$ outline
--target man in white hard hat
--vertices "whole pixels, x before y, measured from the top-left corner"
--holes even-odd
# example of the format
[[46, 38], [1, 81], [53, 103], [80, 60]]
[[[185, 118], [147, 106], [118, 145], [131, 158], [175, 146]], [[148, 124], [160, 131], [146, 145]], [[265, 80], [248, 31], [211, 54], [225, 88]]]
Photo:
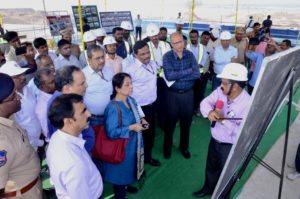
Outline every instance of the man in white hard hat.
[[94, 30], [93, 31], [93, 32], [96, 37], [96, 44], [103, 48], [104, 48], [103, 42], [106, 35], [106, 32], [104, 28], [99, 28]]
[[[229, 63], [236, 62], [237, 60], [237, 49], [230, 45], [231, 38], [231, 33], [228, 31], [223, 31], [220, 35], [221, 45], [220, 45], [215, 48], [214, 55], [214, 73], [217, 75], [221, 74], [225, 65]], [[215, 76], [213, 79], [212, 86], [213, 90], [215, 90], [221, 83], [221, 79]]]
[[91, 46], [96, 44], [96, 38], [97, 38], [94, 32], [92, 31], [88, 31], [83, 34], [83, 38], [85, 46], [85, 48], [86, 50], [88, 46]]
[[[151, 60], [156, 62], [156, 63], [159, 67], [158, 71], [158, 75], [161, 76], [162, 74], [162, 69], [161, 69], [163, 62], [163, 57], [165, 53], [171, 50], [169, 43], [162, 41], [159, 40], [159, 28], [156, 24], [152, 23], [150, 23], [146, 28], [146, 34], [150, 41], [148, 42], [147, 43], [149, 47], [151, 58]], [[165, 119], [166, 109], [167, 104], [166, 100], [167, 94], [166, 85], [163, 78], [162, 77], [158, 77], [157, 82], [157, 112], [159, 125], [162, 129], [163, 128]]]
[[86, 49], [90, 46], [92, 46], [96, 44], [96, 40], [97, 38], [94, 32], [95, 31], [86, 31], [88, 32], [84, 32], [83, 37], [84, 42], [84, 46], [85, 50], [81, 54], [79, 58], [79, 60], [82, 66], [86, 66], [87, 65], [87, 61], [85, 60], [87, 60]]
[[146, 33], [150, 40], [150, 41], [146, 43], [148, 44], [151, 56], [151, 60], [155, 61], [161, 68], [162, 64], [162, 59], [164, 54], [170, 50], [171, 50], [171, 48], [169, 44], [163, 41], [160, 41], [159, 38], [159, 28], [156, 24], [152, 23], [150, 23], [146, 28]]
[[[246, 115], [250, 99], [249, 94], [243, 89], [246, 85], [248, 71], [246, 67], [237, 63], [230, 63], [225, 66], [223, 70], [217, 77], [221, 79], [221, 85], [200, 103], [200, 109], [203, 116], [208, 118], [212, 122], [211, 129], [212, 138], [209, 145], [206, 166], [205, 183], [201, 190], [194, 193], [195, 197], [203, 197], [213, 193], [227, 158], [232, 146], [236, 141], [242, 120]], [[221, 118], [235, 118], [226, 120]], [[221, 103], [223, 105], [217, 105]]]
[[118, 73], [122, 72], [122, 64], [123, 58], [122, 58], [116, 54], [116, 47], [117, 43], [113, 36], [106, 36], [104, 39], [103, 43], [106, 54], [105, 57], [105, 62], [107, 66], [111, 67], [114, 73], [114, 75]]
[[213, 60], [214, 62], [213, 56], [215, 48], [221, 44], [219, 37], [220, 37], [220, 30], [218, 29], [214, 29], [210, 30], [210, 38], [207, 44], [207, 51], [210, 59], [209, 66], [210, 71], [213, 71]]
[[122, 21], [120, 26], [123, 30], [123, 38], [125, 43], [127, 54], [131, 54], [133, 51], [133, 45], [135, 44], [135, 40], [134, 36], [130, 34], [130, 31], [134, 30], [133, 29], [132, 24], [128, 21]]

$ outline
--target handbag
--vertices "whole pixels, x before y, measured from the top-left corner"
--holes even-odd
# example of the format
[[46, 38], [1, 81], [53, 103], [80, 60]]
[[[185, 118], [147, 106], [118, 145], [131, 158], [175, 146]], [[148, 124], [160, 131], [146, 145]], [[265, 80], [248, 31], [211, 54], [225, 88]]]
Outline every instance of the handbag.
[[[128, 142], [128, 139], [123, 138], [117, 139], [110, 139], [107, 135], [105, 129], [103, 125], [99, 125], [94, 127], [93, 128], [95, 132], [95, 144], [94, 148], [92, 152], [92, 156], [97, 159], [99, 159], [112, 164], [116, 164], [120, 163], [125, 159], [126, 151], [126, 146]], [[113, 102], [116, 106], [118, 110], [118, 127], [121, 128], [122, 126], [122, 113], [119, 106], [114, 100]]]

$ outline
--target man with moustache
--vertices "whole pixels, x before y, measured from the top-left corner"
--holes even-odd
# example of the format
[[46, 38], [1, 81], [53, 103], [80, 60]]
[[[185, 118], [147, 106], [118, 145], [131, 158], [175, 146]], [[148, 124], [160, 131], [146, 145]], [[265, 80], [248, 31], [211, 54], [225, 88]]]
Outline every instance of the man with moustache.
[[[208, 118], [211, 122], [216, 123], [211, 125], [211, 133], [212, 135], [208, 150], [205, 175], [205, 182], [201, 190], [194, 192], [194, 196], [199, 197], [200, 198], [213, 193], [232, 146], [237, 140], [239, 130], [242, 120], [224, 120], [221, 118], [243, 118], [245, 117], [250, 98], [249, 94], [244, 89], [247, 79], [247, 68], [241, 64], [235, 63], [229, 63], [224, 68], [222, 72], [217, 77], [221, 79], [221, 85], [200, 103], [200, 109], [203, 116]], [[215, 106], [220, 99], [224, 104], [222, 110], [215, 108]]]
[[55, 187], [56, 194], [58, 198], [87, 199], [97, 199], [101, 196], [103, 189], [103, 185], [101, 175], [92, 161], [90, 156], [84, 147], [85, 140], [80, 136], [83, 130], [89, 127], [88, 119], [91, 115], [83, 102], [83, 96], [76, 94], [63, 94], [55, 99], [50, 106], [48, 116], [51, 123], [58, 129], [51, 138], [48, 147], [46, 157], [50, 172], [50, 177]]
[[16, 88], [13, 79], [6, 74], [0, 73], [0, 177], [0, 198], [8, 198], [15, 199], [19, 198], [26, 199], [42, 199], [42, 192], [41, 183], [39, 179], [40, 167], [38, 156], [30, 144], [27, 135], [23, 129], [12, 119], [12, 115], [20, 110], [21, 108], [20, 96], [16, 92]]

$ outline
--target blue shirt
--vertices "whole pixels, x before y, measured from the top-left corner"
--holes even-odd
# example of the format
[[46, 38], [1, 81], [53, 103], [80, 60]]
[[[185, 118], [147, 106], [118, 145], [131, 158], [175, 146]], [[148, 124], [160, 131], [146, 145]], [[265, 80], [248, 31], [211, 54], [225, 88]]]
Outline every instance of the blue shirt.
[[255, 66], [251, 80], [249, 82], [249, 86], [250, 84], [253, 88], [254, 87], [260, 71], [261, 70], [261, 66], [264, 58], [264, 55], [262, 53], [249, 51], [246, 53], [246, 57], [250, 59], [250, 60], [255, 62]]
[[175, 81], [174, 85], [173, 83], [171, 87], [171, 88], [175, 90], [188, 90], [193, 88], [194, 82], [195, 80], [200, 78], [200, 74], [198, 64], [192, 52], [191, 52], [187, 50], [183, 50], [183, 55], [181, 59], [178, 56], [173, 50], [166, 52], [163, 58], [163, 68], [165, 76], [168, 81]]
[[127, 52], [126, 47], [124, 41], [120, 42], [122, 43], [117, 43], [117, 45], [116, 54], [124, 59], [127, 57]]
[[[82, 138], [86, 141], [84, 146], [88, 153], [90, 153], [94, 146], [95, 142], [95, 134], [93, 129], [91, 128], [93, 127], [88, 127], [82, 131]], [[48, 120], [48, 131], [49, 129], [48, 135], [49, 139], [50, 139], [54, 132], [58, 131], [57, 130], [51, 123], [49, 119]], [[55, 91], [51, 98], [49, 99], [48, 104], [48, 111], [50, 106], [51, 105], [55, 98], [61, 95], [62, 95], [62, 93], [58, 91]]]

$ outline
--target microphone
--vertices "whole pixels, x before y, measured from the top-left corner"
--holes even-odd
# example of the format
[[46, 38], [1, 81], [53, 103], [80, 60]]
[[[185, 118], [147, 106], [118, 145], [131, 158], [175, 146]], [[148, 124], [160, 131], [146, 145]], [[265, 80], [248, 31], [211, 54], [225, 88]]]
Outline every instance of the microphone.
[[[215, 110], [218, 114], [219, 113], [222, 111], [224, 104], [225, 103], [221, 100], [218, 100], [215, 105]], [[211, 124], [211, 128], [214, 128], [216, 123], [216, 121], [213, 121]]]

